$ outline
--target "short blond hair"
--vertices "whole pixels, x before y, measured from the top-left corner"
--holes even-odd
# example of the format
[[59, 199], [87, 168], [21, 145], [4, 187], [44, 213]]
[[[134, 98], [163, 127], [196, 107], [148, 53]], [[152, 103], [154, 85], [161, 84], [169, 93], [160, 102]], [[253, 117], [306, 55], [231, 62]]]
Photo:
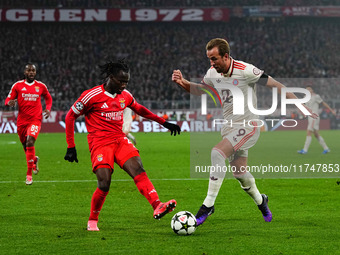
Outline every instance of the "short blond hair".
[[214, 47], [218, 47], [219, 55], [223, 57], [226, 55], [224, 54], [228, 54], [229, 57], [230, 55], [230, 48], [229, 44], [225, 39], [219, 38], [214, 38], [208, 42], [206, 46], [206, 50], [210, 50], [214, 48]]

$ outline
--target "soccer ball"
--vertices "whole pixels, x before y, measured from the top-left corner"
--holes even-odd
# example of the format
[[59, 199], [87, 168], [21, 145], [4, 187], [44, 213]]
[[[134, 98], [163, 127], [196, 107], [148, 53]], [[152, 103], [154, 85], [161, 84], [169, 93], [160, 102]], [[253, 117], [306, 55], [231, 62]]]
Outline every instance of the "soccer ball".
[[176, 234], [181, 235], [190, 235], [195, 232], [197, 226], [197, 222], [195, 216], [191, 213], [187, 211], [180, 211], [174, 215], [171, 221], [171, 227]]

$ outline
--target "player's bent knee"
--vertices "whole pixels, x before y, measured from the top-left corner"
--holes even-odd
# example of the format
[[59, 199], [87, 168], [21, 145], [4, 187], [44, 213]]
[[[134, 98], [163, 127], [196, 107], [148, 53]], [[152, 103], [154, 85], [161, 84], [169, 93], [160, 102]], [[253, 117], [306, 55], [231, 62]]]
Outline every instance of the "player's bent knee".
[[102, 183], [104, 182], [98, 182], [98, 188], [103, 191], [106, 192], [108, 192], [110, 188], [110, 182], [108, 183], [109, 182]]
[[144, 172], [145, 172], [143, 165], [141, 161], [140, 157], [134, 156], [136, 157], [132, 157], [124, 163], [123, 168], [129, 175], [133, 178], [138, 175]]
[[227, 158], [223, 151], [215, 147], [211, 150], [211, 157], [212, 161], [214, 159], [219, 159], [221, 158], [225, 160]]
[[110, 168], [100, 168], [95, 171], [98, 181], [98, 188], [105, 192], [109, 191], [111, 182], [111, 174], [112, 172]]
[[26, 142], [26, 147], [33, 147], [35, 142], [35, 141], [34, 137], [28, 136]]
[[145, 172], [145, 171], [142, 165], [136, 165], [136, 166], [129, 170], [130, 174], [133, 178], [138, 175], [144, 172]]

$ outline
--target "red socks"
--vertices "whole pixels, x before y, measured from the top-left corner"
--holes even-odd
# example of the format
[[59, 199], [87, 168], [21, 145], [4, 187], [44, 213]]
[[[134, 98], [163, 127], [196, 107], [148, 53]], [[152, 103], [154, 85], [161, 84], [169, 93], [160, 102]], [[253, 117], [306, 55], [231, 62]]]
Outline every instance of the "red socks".
[[34, 162], [35, 154], [35, 147], [33, 146], [31, 147], [26, 147], [26, 151], [25, 154], [26, 152], [27, 168], [27, 176], [32, 176], [32, 171]]
[[[152, 206], [155, 209], [160, 203], [159, 197], [153, 185], [145, 172], [144, 172], [134, 177], [134, 181], [138, 189], [143, 196], [145, 196], [148, 201]], [[106, 197], [109, 192], [105, 192], [97, 188], [93, 194], [91, 202], [91, 210], [89, 220], [97, 220], [98, 222], [98, 217], [105, 201]]]
[[148, 201], [152, 206], [154, 210], [157, 206], [158, 206], [160, 202], [158, 194], [153, 185], [149, 179], [145, 171], [135, 177], [134, 180], [135, 183], [137, 187], [140, 192]]
[[98, 217], [99, 215], [106, 198], [106, 197], [109, 192], [105, 192], [97, 188], [93, 194], [91, 202], [91, 210], [89, 220], [97, 220], [98, 222]]

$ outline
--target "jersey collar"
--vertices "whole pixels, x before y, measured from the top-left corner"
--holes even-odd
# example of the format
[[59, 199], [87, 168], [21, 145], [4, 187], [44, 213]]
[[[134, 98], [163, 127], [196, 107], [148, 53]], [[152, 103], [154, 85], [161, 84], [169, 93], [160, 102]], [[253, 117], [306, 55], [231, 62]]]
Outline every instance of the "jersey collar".
[[232, 74], [234, 69], [234, 61], [232, 57], [230, 57], [231, 61], [230, 66], [227, 73], [223, 73], [223, 76], [226, 77], [231, 77]]
[[35, 82], [35, 80], [32, 81], [34, 82], [29, 83], [29, 81], [28, 83], [26, 79], [25, 81], [25, 84], [30, 86], [34, 84]]
[[116, 93], [112, 95], [112, 94], [107, 91], [104, 91], [104, 95], [105, 94], [110, 97], [113, 98], [114, 98], [118, 95]]
[[118, 95], [116, 93], [112, 95], [112, 94], [104, 89], [104, 84], [102, 84], [102, 90], [105, 92], [103, 93], [112, 98], [114, 98]]

